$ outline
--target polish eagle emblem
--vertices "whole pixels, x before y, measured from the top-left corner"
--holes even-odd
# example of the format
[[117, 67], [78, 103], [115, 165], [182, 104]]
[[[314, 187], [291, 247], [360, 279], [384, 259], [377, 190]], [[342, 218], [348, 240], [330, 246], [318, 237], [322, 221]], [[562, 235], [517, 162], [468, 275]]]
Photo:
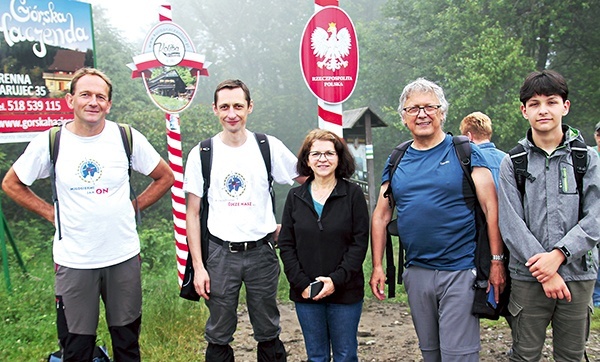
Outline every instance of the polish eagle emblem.
[[330, 22], [327, 30], [320, 27], [315, 28], [311, 35], [311, 49], [313, 49], [313, 54], [318, 58], [324, 58], [317, 62], [317, 66], [322, 69], [324, 67], [329, 70], [334, 71], [338, 70], [343, 67], [347, 67], [349, 62], [343, 59], [349, 54], [351, 46], [351, 38], [350, 33], [347, 28], [343, 28], [338, 31], [335, 22]]

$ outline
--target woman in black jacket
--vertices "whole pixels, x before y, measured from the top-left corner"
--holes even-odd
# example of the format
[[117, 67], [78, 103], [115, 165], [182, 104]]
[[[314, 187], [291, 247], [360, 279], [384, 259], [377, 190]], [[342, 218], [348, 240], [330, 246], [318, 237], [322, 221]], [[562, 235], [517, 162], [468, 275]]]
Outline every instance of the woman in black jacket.
[[365, 196], [359, 186], [346, 180], [355, 172], [354, 160], [346, 144], [335, 134], [327, 130], [315, 129], [307, 135], [299, 152], [297, 168], [300, 176], [308, 176], [308, 180], [301, 186], [291, 189], [288, 194], [282, 217], [282, 227], [278, 240], [285, 273], [290, 284], [290, 299], [295, 302], [297, 315], [303, 332], [308, 361], [330, 361], [331, 351], [335, 362], [348, 361], [357, 361], [357, 333], [364, 294], [364, 278], [362, 267], [368, 246], [369, 216]]

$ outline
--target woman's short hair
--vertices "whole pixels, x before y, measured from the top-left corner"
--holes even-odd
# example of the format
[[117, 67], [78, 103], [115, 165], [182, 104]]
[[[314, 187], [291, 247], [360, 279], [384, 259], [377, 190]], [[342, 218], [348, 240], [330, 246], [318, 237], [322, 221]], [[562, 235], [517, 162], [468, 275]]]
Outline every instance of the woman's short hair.
[[334, 133], [330, 131], [322, 129], [314, 129], [308, 133], [303, 142], [298, 153], [297, 172], [302, 176], [313, 176], [313, 172], [308, 163], [308, 159], [311, 148], [315, 141], [329, 141], [333, 143], [336, 152], [338, 156], [338, 165], [335, 171], [336, 178], [350, 178], [354, 173], [356, 168], [354, 159], [347, 146], [346, 142]]

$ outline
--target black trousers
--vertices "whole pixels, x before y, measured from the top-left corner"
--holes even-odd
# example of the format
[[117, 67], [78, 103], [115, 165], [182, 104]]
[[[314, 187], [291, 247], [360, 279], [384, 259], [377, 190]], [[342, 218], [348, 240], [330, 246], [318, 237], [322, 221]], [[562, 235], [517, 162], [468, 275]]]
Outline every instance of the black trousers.
[[[283, 344], [279, 338], [276, 338], [268, 341], [258, 343], [257, 352], [257, 362], [287, 362], [287, 355]], [[205, 360], [212, 362], [235, 362], [233, 350], [229, 345], [220, 345], [209, 343], [206, 351]]]

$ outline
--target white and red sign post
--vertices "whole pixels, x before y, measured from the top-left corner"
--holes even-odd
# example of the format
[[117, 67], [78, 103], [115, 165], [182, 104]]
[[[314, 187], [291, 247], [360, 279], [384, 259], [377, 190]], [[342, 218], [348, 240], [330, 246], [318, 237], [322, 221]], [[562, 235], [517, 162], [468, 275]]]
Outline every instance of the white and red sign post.
[[358, 42], [353, 23], [347, 14], [340, 8], [338, 0], [315, 0], [315, 12], [306, 25], [303, 34], [300, 47], [300, 60], [303, 76], [308, 88], [318, 98], [318, 128], [330, 130], [343, 138], [342, 111], [342, 103], [348, 99], [354, 90], [358, 76], [359, 64]]
[[[146, 38], [142, 54], [134, 57], [132, 63], [128, 65], [132, 72], [132, 78], [142, 77], [148, 94], [155, 105], [165, 112], [165, 119], [167, 138], [168, 159], [175, 178], [174, 184], [171, 189], [178, 278], [180, 287], [182, 283], [188, 252], [186, 225], [186, 210], [185, 195], [183, 189], [183, 180], [184, 172], [179, 113], [190, 106], [199, 82], [199, 76], [208, 76], [207, 68], [209, 63], [205, 61], [204, 56], [196, 53], [191, 40], [182, 28], [172, 22], [172, 11], [170, 5], [161, 5], [159, 13], [159, 24], [152, 28]], [[194, 80], [194, 84], [185, 84], [180, 76], [180, 72], [190, 72]]]

